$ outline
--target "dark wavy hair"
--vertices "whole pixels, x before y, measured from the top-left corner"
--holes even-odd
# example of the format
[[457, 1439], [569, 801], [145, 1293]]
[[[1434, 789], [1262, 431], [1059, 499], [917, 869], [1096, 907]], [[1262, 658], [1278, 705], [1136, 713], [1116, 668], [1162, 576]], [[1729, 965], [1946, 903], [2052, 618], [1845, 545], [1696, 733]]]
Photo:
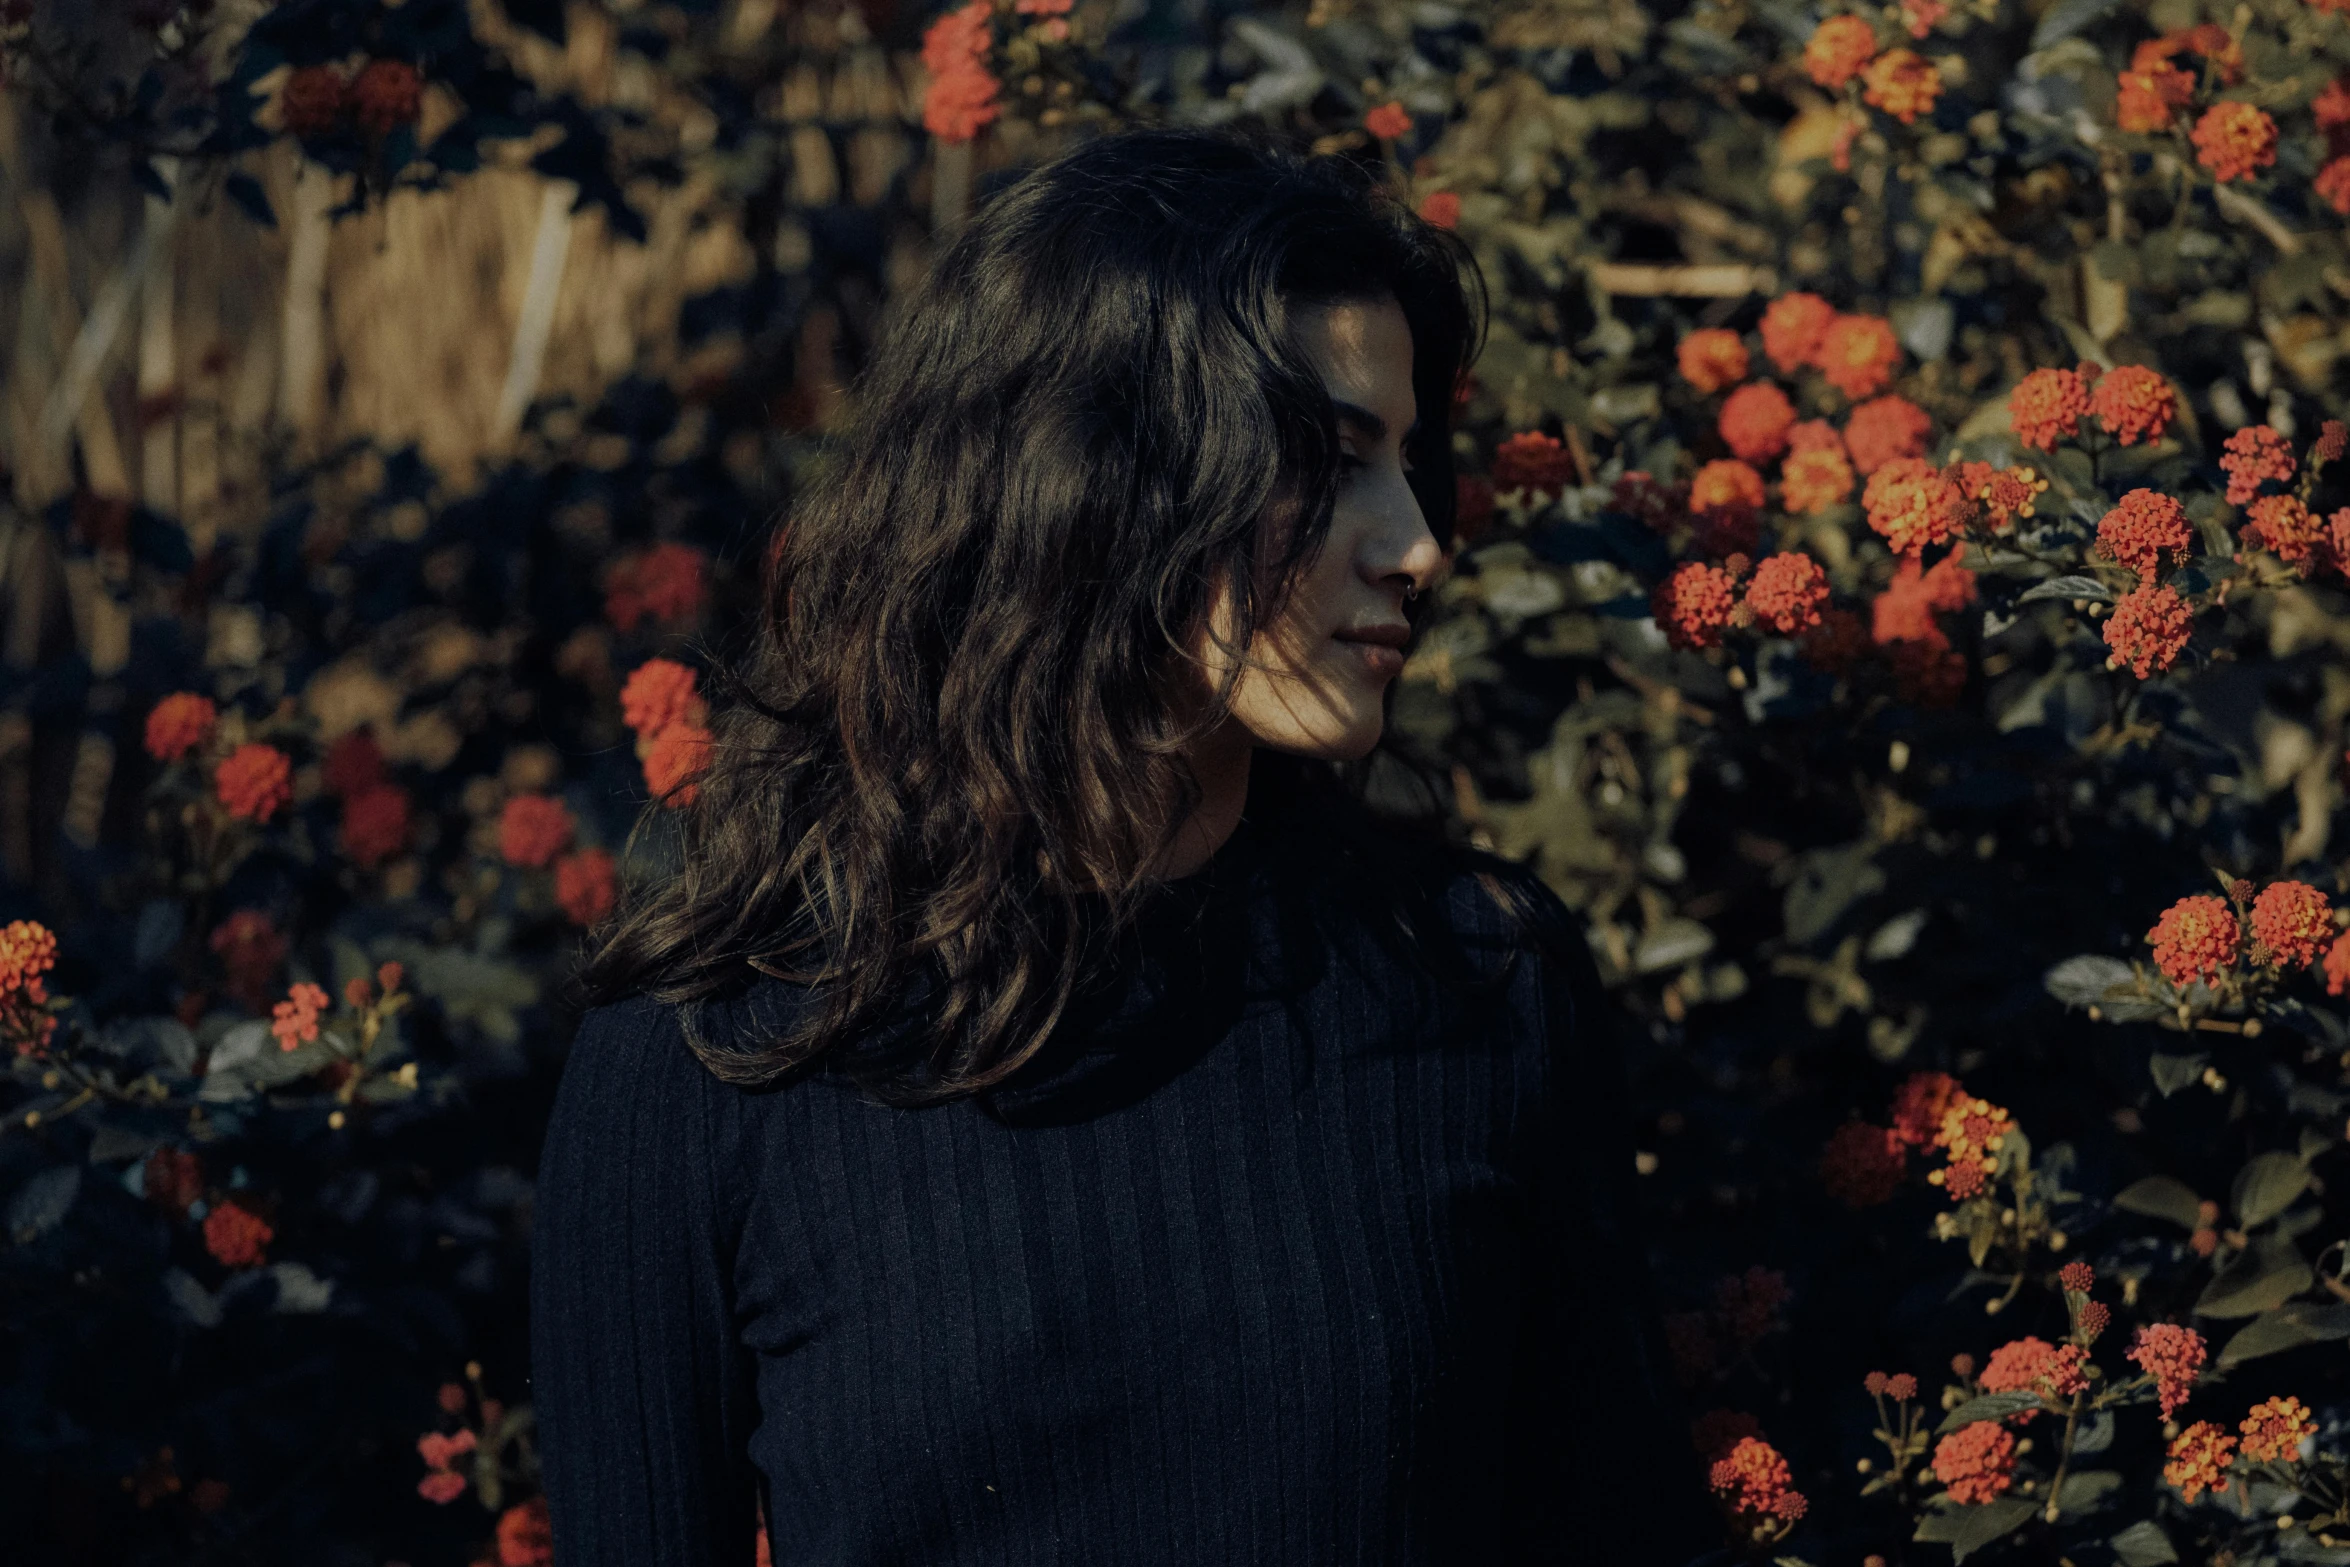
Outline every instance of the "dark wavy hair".
[[[1456, 501], [1450, 421], [1456, 390], [1483, 343], [1486, 294], [1473, 257], [1454, 235], [1419, 218], [1360, 163], [1240, 132], [1158, 128], [1097, 136], [998, 191], [946, 248], [854, 390], [856, 414], [824, 476], [780, 528], [747, 652], [714, 670], [711, 762], [679, 819], [682, 868], [653, 886], [628, 889], [580, 981], [591, 1004], [642, 992], [682, 1007], [693, 1048], [726, 1081], [763, 1085], [819, 1060], [890, 1103], [927, 1103], [990, 1089], [1031, 1059], [1148, 896], [1146, 871], [1202, 796], [1184, 756], [1226, 711], [1237, 666], [1203, 706], [1191, 646], [1223, 582], [1233, 583], [1239, 647], [1271, 620], [1327, 536], [1341, 460], [1332, 401], [1289, 328], [1299, 306], [1393, 296], [1410, 325], [1418, 419], [1411, 484], [1434, 533], [1450, 538]], [[1373, 756], [1341, 766], [1259, 750], [1252, 762], [1251, 813], [1278, 797], [1327, 837], [1327, 867], [1401, 910], [1442, 840], [1431, 808], [1403, 835], [1362, 807]], [[700, 1039], [690, 1005], [739, 989], [755, 970], [811, 987], [823, 1000], [783, 1037], [750, 1049]], [[908, 993], [927, 998], [920, 1028], [886, 1028]]]

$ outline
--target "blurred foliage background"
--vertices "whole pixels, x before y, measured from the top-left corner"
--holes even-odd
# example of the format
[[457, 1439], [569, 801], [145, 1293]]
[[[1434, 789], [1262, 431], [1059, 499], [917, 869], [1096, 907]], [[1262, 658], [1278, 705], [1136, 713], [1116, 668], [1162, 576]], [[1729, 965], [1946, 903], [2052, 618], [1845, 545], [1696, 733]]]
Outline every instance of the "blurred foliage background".
[[0, 0], [0, 916], [40, 924], [0, 929], [0, 1029], [17, 1047], [0, 1095], [0, 1504], [29, 1559], [66, 1562], [543, 1563], [530, 1440], [523, 1290], [535, 1145], [576, 1010], [563, 981], [620, 876], [662, 873], [662, 791], [691, 781], [698, 672], [741, 626], [769, 527], [820, 472], [856, 373], [940, 242], [993, 189], [1073, 138], [1125, 123], [1258, 121], [1367, 162], [1476, 251], [1493, 291], [1492, 339], [1460, 406], [1463, 518], [1455, 565], [1394, 694], [1393, 742], [1451, 777], [1460, 837], [1530, 861], [1582, 916], [1627, 1023], [1658, 1286], [1730, 1550], [1781, 1561], [2350, 1562], [2350, 1217], [2333, 1194], [2350, 1106], [2349, 948], [2338, 950], [2350, 526], [2337, 479], [2350, 198], [2350, 32], [2338, 7], [2295, 0], [1927, 0], [1843, 9], [1773, 0], [1334, 0], [1260, 8], [1152, 0], [984, 0], [945, 12], [808, 0]]

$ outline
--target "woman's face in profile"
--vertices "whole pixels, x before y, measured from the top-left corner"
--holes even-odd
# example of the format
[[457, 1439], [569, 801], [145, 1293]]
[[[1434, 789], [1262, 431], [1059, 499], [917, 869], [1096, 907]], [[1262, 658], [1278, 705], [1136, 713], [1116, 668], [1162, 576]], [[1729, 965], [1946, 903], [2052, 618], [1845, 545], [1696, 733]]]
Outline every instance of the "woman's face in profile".
[[[1357, 760], [1377, 744], [1383, 723], [1382, 697], [1404, 661], [1396, 647], [1352, 639], [1367, 631], [1400, 634], [1407, 628], [1401, 602], [1407, 588], [1429, 589], [1446, 563], [1408, 482], [1402, 446], [1416, 419], [1408, 320], [1391, 295], [1303, 308], [1292, 317], [1298, 343], [1319, 369], [1338, 413], [1343, 466], [1326, 545], [1302, 575], [1291, 598], [1245, 653], [1246, 668], [1233, 692], [1233, 719], [1258, 746], [1331, 760]], [[1220, 678], [1235, 654], [1210, 641], [1204, 649], [1211, 679]], [[1229, 640], [1234, 622], [1228, 595], [1213, 612], [1218, 637]]]

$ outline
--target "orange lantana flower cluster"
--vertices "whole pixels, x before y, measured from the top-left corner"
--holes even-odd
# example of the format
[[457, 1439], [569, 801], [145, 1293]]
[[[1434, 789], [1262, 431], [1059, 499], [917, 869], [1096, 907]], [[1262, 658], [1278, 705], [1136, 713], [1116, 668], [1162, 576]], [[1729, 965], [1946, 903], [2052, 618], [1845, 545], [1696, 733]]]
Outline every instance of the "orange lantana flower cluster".
[[1938, 1443], [1930, 1465], [1955, 1502], [1970, 1505], [1993, 1501], [2012, 1487], [2017, 1438], [1998, 1421], [1978, 1421], [1967, 1424]]
[[2156, 1323], [2141, 1327], [2125, 1357], [2155, 1380], [2161, 1418], [2167, 1421], [2192, 1392], [2207, 1355], [2207, 1346], [2200, 1332], [2171, 1323]]
[[2145, 585], [2120, 597], [2103, 623], [2102, 637], [2110, 648], [2109, 667], [2127, 668], [2140, 679], [2172, 666], [2189, 641], [2193, 611], [2184, 598], [2168, 585]]
[[35, 921], [15, 920], [0, 929], [0, 1039], [10, 1043], [18, 1056], [40, 1055], [53, 1036], [56, 1020], [48, 1005], [45, 977], [54, 967], [58, 950], [55, 935], [45, 926]]
[[2128, 491], [2098, 523], [2096, 552], [2137, 573], [2142, 584], [2150, 583], [2159, 572], [2165, 554], [2183, 564], [2192, 542], [2192, 529], [2182, 505], [2175, 499], [2144, 487]]
[[1941, 1187], [1955, 1200], [1964, 1201], [1981, 1194], [1998, 1162], [1997, 1155], [2013, 1122], [2007, 1110], [1962, 1091], [1944, 1111], [1934, 1142], [1949, 1158], [1946, 1167], [1928, 1172], [1928, 1182]]
[[644, 767], [649, 790], [666, 804], [675, 807], [690, 805], [699, 793], [693, 781], [706, 766], [712, 736], [705, 725], [706, 707], [696, 691], [696, 676], [690, 668], [670, 660], [654, 659], [634, 672], [622, 692], [623, 718], [637, 735], [636, 752]]
[[973, 0], [968, 4], [940, 15], [923, 34], [922, 61], [931, 78], [923, 99], [924, 128], [943, 142], [967, 143], [1000, 115], [999, 82], [984, 64], [993, 45], [989, 0]]

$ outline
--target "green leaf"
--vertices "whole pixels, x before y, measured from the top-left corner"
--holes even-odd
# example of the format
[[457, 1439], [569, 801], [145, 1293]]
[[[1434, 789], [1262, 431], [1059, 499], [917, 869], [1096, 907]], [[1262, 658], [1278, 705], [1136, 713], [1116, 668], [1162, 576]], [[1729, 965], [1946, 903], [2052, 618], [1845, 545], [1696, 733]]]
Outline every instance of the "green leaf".
[[2034, 52], [2048, 48], [2087, 29], [2115, 7], [2117, 0], [2060, 0], [2040, 17], [2029, 47]]
[[1947, 1435], [1969, 1424], [2002, 1419], [2020, 1411], [2042, 1407], [2038, 1393], [2024, 1391], [1982, 1394], [1961, 1403], [1947, 1415], [1938, 1429], [1937, 1435]]
[[2170, 1054], [2158, 1052], [2152, 1056], [2150, 1064], [2152, 1076], [2157, 1088], [2166, 1098], [2198, 1081], [2208, 1061], [2208, 1053]]
[[2054, 599], [2084, 599], [2100, 602], [2111, 602], [2115, 596], [2111, 589], [2095, 578], [2077, 575], [2065, 575], [2042, 581], [2019, 596], [2017, 603], [2023, 603]]
[[1968, 1555], [2014, 1531], [2038, 1512], [2041, 1504], [2028, 1498], [2007, 1497], [1976, 1506], [1953, 1507], [1924, 1516], [1914, 1537], [1917, 1541], [1952, 1545], [1955, 1561], [1963, 1561]]
[[2153, 1520], [2143, 1520], [2112, 1536], [2108, 1541], [2122, 1567], [2165, 1567], [2178, 1562], [2179, 1558], [2163, 1530]]
[[2350, 1305], [2336, 1303], [2298, 1302], [2263, 1313], [2237, 1331], [2219, 1351], [2215, 1364], [2224, 1369], [2248, 1360], [2326, 1340], [2350, 1338]]
[[2123, 1484], [2122, 1475], [2113, 1471], [2086, 1471], [2072, 1474], [2064, 1481], [2057, 1498], [2060, 1514], [2075, 1516], [2095, 1511], [2105, 1505], [2110, 1495]]
[[2306, 1165], [2294, 1154], [2272, 1151], [2256, 1156], [2237, 1174], [2231, 1201], [2243, 1228], [2249, 1229], [2269, 1220], [2290, 1205], [2309, 1186], [2310, 1174]]
[[1785, 933], [1790, 942], [1805, 947], [1827, 932], [1854, 903], [1874, 895], [1887, 885], [1886, 873], [1873, 859], [1874, 845], [1864, 842], [1811, 851], [1799, 857], [1795, 877], [1785, 892]]
[[2269, 1236], [2248, 1250], [2208, 1285], [2193, 1309], [2199, 1315], [2224, 1318], [2253, 1316], [2283, 1304], [2313, 1282], [2314, 1273], [2288, 1237]]
[[2111, 957], [2083, 954], [2059, 962], [2044, 973], [2043, 984], [2049, 994], [2067, 1006], [2083, 1006], [2104, 1002], [2118, 987], [2135, 987], [2136, 976], [2127, 963]]
[[4, 1219], [9, 1236], [22, 1245], [60, 1224], [78, 1196], [82, 1183], [82, 1168], [78, 1165], [59, 1165], [42, 1170], [24, 1181], [10, 1198]]
[[2122, 1210], [2147, 1216], [2168, 1219], [2191, 1231], [2201, 1227], [2200, 1198], [2182, 1182], [2172, 1177], [2159, 1175], [2142, 1178], [2114, 1196], [2113, 1205]]

